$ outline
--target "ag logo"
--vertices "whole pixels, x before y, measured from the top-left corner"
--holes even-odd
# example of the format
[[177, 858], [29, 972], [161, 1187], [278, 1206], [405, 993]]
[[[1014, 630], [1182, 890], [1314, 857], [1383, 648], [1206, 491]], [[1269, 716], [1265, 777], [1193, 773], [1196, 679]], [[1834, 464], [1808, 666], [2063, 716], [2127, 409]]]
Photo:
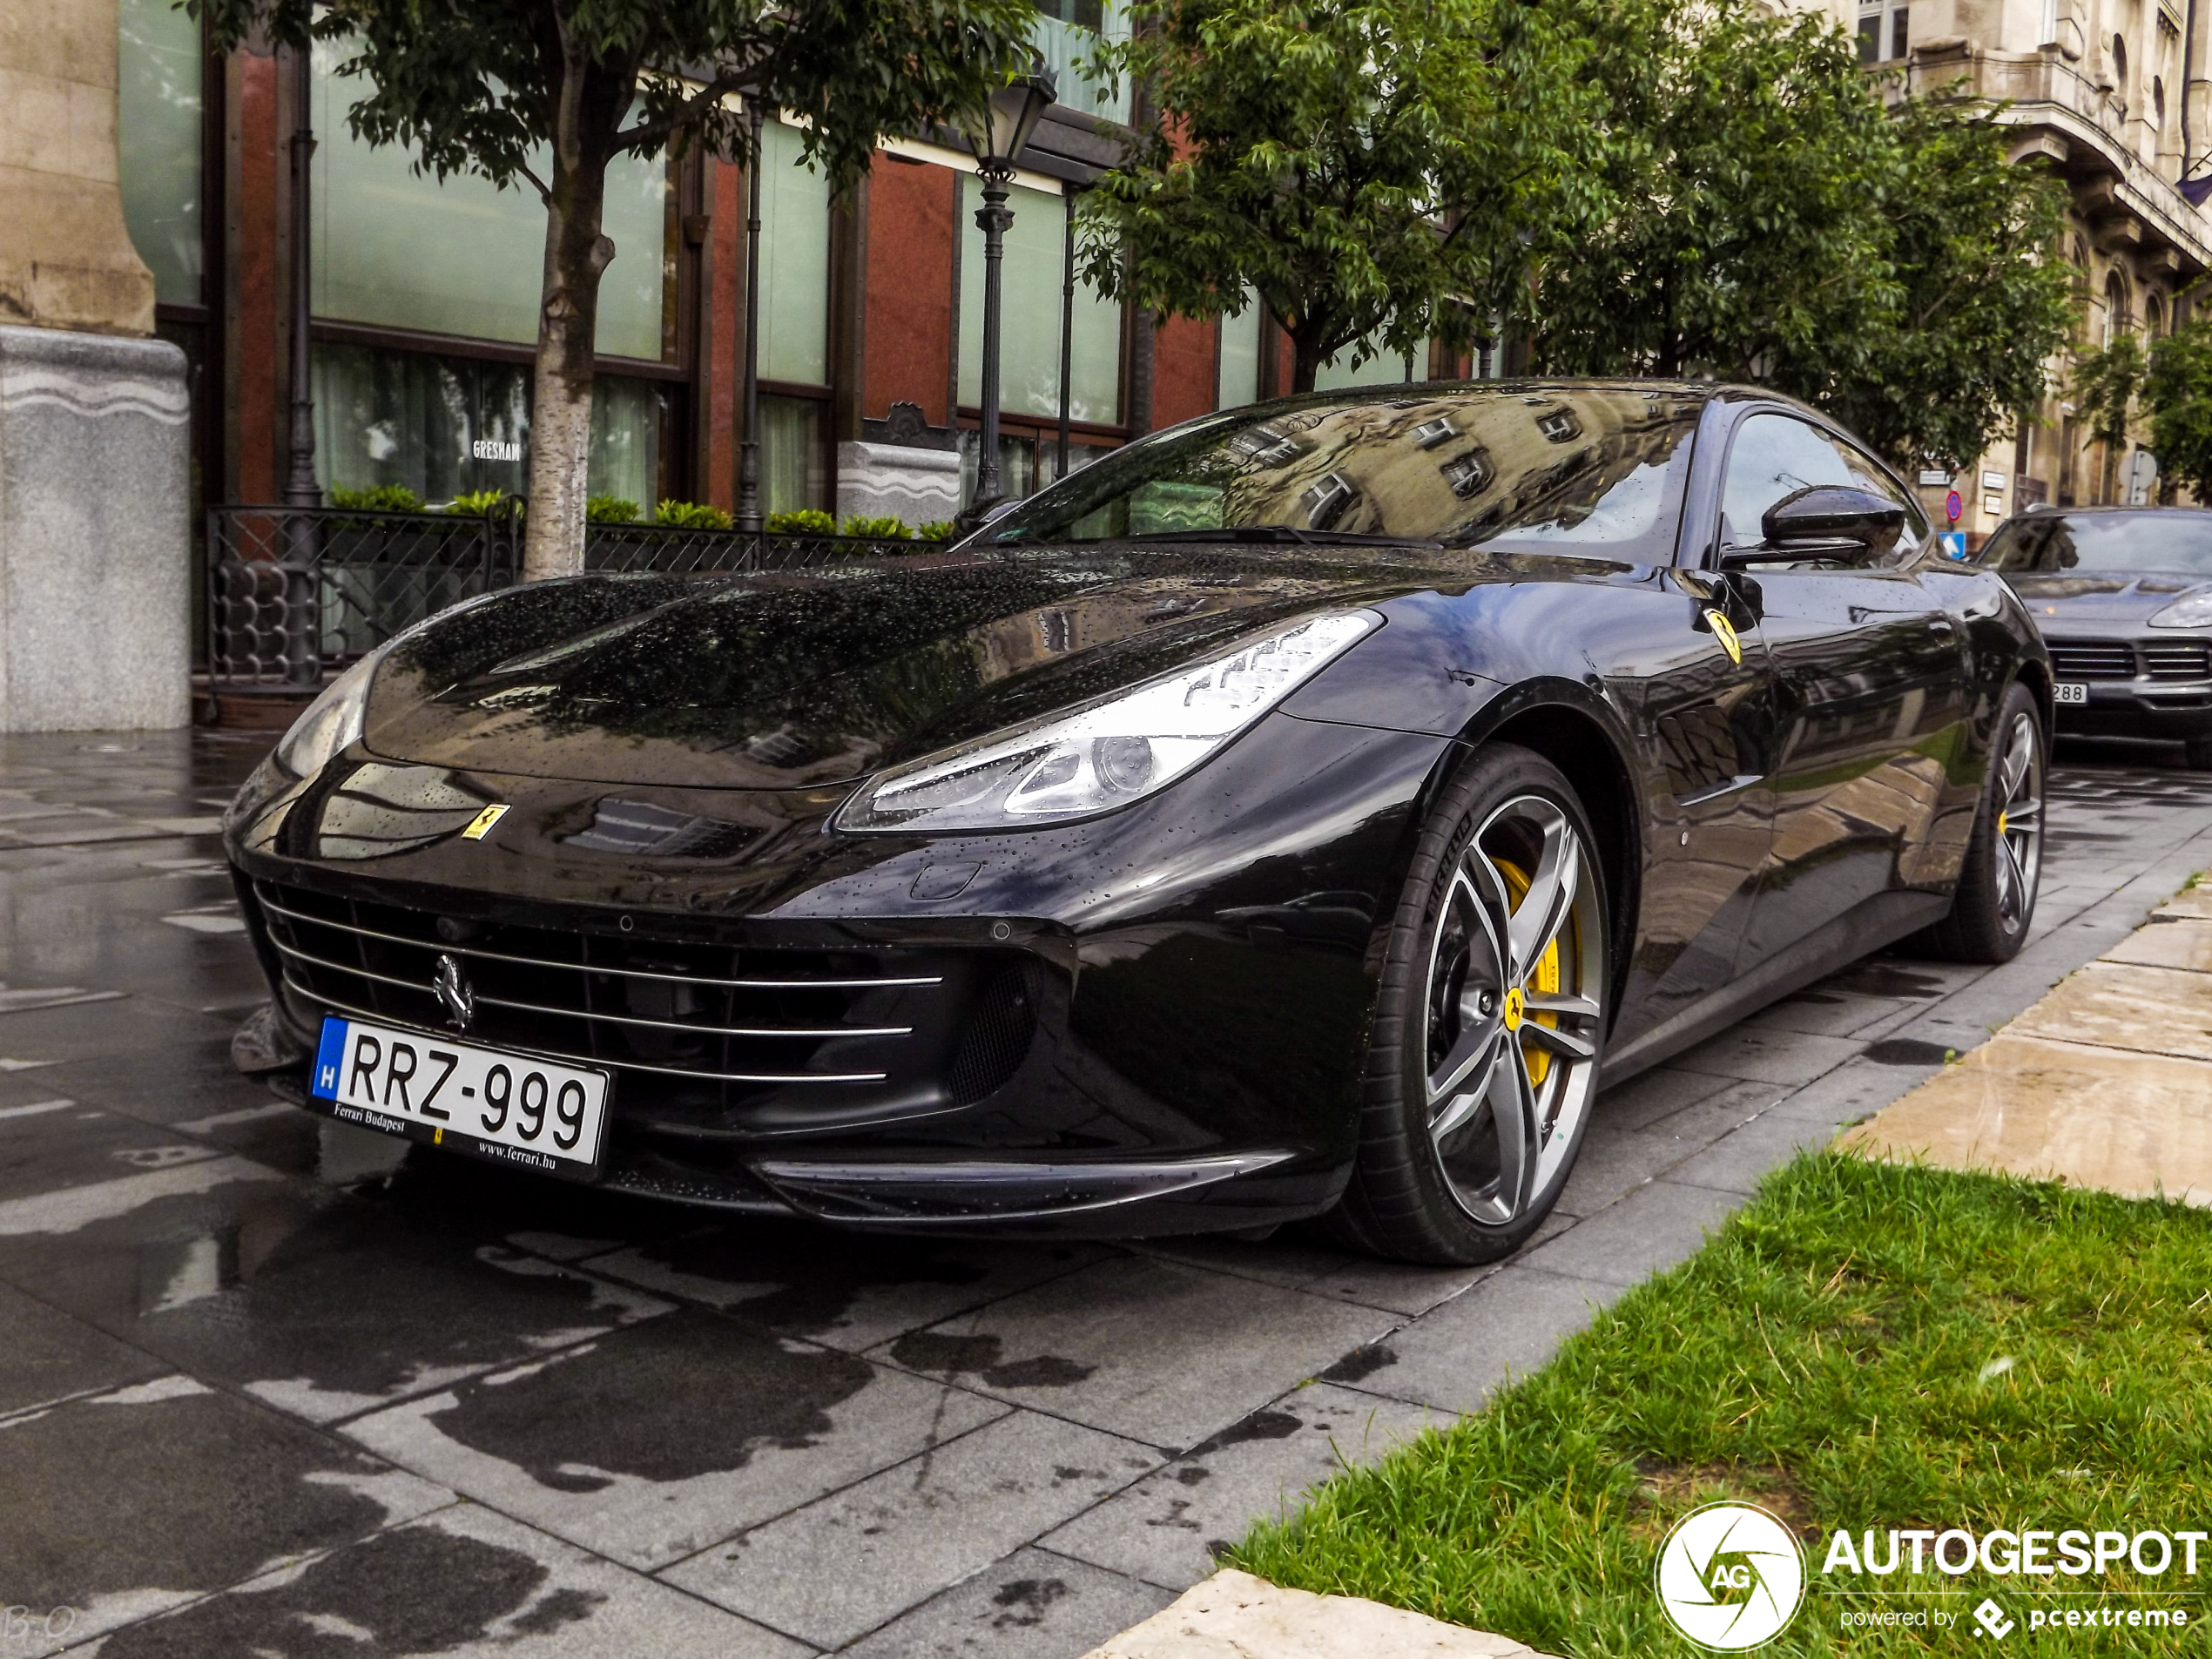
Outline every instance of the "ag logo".
[[1656, 1568], [1656, 1588], [1662, 1608], [1673, 1625], [1691, 1642], [1711, 1649], [1735, 1651], [1757, 1648], [1773, 1639], [1787, 1626], [1804, 1597], [1806, 1568], [1797, 1537], [1776, 1516], [1754, 1505], [1723, 1501], [1701, 1507], [1679, 1521], [1662, 1543]]

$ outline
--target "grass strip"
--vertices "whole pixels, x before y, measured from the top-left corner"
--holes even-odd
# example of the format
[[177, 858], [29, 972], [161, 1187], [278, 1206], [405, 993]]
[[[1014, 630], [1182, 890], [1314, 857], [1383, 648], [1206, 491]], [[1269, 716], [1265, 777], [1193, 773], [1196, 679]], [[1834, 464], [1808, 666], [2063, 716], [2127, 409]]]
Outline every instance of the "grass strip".
[[[1541, 1370], [1501, 1392], [1485, 1411], [1325, 1486], [1288, 1521], [1258, 1525], [1227, 1562], [1285, 1585], [1393, 1603], [1572, 1656], [1696, 1651], [1666, 1622], [1651, 1585], [1658, 1546], [1674, 1521], [1701, 1503], [1732, 1496], [1762, 1503], [1797, 1527], [1807, 1548], [1806, 1604], [1767, 1653], [1860, 1651], [2179, 1652], [2212, 1649], [2205, 1630], [2029, 1630], [2028, 1608], [2175, 1605], [2212, 1625], [2212, 1547], [2200, 1553], [2200, 1576], [2135, 1577], [2124, 1564], [2101, 1578], [1823, 1574], [1832, 1529], [2212, 1529], [2211, 1213], [2040, 1184], [1865, 1161], [1819, 1152], [1787, 1165], [1692, 1259], [1624, 1295]], [[2001, 1644], [1977, 1637], [1967, 1616], [1954, 1629], [1843, 1631], [1843, 1608], [1905, 1605], [1902, 1588], [1965, 1592], [1941, 1603], [1961, 1615], [1991, 1595], [2020, 1620]], [[2030, 1598], [2027, 1593], [2084, 1588], [2165, 1592], [2161, 1596]]]

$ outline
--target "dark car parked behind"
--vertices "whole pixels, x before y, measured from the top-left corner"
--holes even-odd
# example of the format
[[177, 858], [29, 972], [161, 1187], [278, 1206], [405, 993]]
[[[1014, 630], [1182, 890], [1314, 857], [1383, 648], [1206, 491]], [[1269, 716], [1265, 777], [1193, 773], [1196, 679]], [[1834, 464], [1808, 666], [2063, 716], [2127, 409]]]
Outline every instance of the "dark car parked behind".
[[2056, 727], [2063, 734], [2182, 741], [2192, 767], [2212, 770], [2212, 511], [2166, 508], [2036, 510], [2001, 524], [1979, 555], [1979, 563], [2004, 573], [2040, 628], [2054, 660]]

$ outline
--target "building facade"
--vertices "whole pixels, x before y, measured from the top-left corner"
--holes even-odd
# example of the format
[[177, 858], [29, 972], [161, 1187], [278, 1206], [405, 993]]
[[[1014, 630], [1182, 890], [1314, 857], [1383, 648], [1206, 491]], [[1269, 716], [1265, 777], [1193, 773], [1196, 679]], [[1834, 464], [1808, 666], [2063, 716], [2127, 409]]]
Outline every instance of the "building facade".
[[1978, 539], [2007, 514], [2040, 502], [2062, 505], [2154, 501], [2161, 496], [2155, 460], [2141, 432], [2116, 449], [2090, 441], [2064, 388], [2075, 358], [2131, 331], [2148, 343], [2185, 320], [2205, 300], [2212, 256], [2212, 219], [2182, 186], [2212, 152], [2212, 6], [2199, 0], [1828, 0], [1816, 7], [1858, 33], [1863, 61], [1903, 72], [1903, 84], [1925, 95], [1953, 88], [2009, 105], [2005, 118], [2018, 128], [2013, 160], [2047, 168], [2065, 183], [2070, 198], [2063, 256], [2074, 270], [2082, 316], [2074, 346], [2052, 362], [2051, 392], [2011, 436], [1947, 484], [1924, 475], [1932, 506], [1955, 487], [1964, 510], [1959, 527]]
[[[155, 280], [155, 328], [186, 353], [194, 381], [194, 491], [202, 502], [275, 501], [288, 474], [291, 239], [307, 236], [315, 471], [327, 491], [400, 484], [429, 503], [487, 489], [523, 489], [544, 214], [533, 192], [417, 175], [405, 152], [361, 144], [345, 121], [358, 84], [336, 72], [344, 52], [319, 45], [305, 78], [289, 51], [210, 51], [201, 27], [165, 0], [118, 0], [121, 192], [131, 238]], [[773, 118], [765, 127], [759, 296], [762, 479], [766, 508], [943, 519], [973, 493], [980, 392], [982, 247], [975, 163], [961, 140], [944, 134], [887, 142], [865, 179], [840, 194], [799, 162], [799, 132]], [[1116, 158], [1127, 105], [1083, 80], [1073, 65], [1123, 23], [1115, 0], [1041, 0], [1037, 42], [1059, 72], [1060, 96], [1020, 161], [1004, 268], [1001, 475], [1020, 494], [1139, 433], [1287, 386], [1289, 353], [1254, 308], [1220, 325], [1136, 317], [1072, 278], [1069, 215], [1076, 194]], [[678, 159], [624, 160], [610, 173], [606, 228], [617, 250], [602, 288], [590, 490], [651, 509], [659, 500], [734, 504], [740, 431], [747, 179], [740, 166], [695, 151]], [[294, 212], [289, 148], [304, 128], [314, 138], [306, 222]], [[1332, 371], [1337, 384], [1404, 377], [1413, 366], [1393, 362]]]
[[[292, 239], [307, 236], [316, 472], [327, 490], [401, 484], [428, 502], [524, 484], [543, 219], [533, 193], [417, 175], [403, 151], [370, 149], [347, 130], [354, 84], [335, 72], [342, 52], [320, 47], [306, 77], [286, 51], [209, 51], [201, 28], [165, 0], [117, 0], [118, 178], [128, 236], [153, 279], [155, 331], [186, 353], [192, 384], [193, 495], [199, 502], [273, 501], [288, 473]], [[765, 126], [759, 347], [764, 496], [769, 509], [943, 518], [973, 494], [981, 388], [981, 237], [974, 158], [948, 134], [887, 141], [866, 179], [840, 195], [798, 161], [799, 133], [774, 119]], [[2131, 328], [2156, 335], [2184, 318], [2212, 261], [2212, 225], [2181, 190], [2212, 116], [2203, 68], [2212, 6], [2195, 0], [1819, 0], [1861, 42], [1864, 58], [1924, 91], [1953, 85], [2011, 104], [2018, 160], [2058, 172], [2073, 198], [2067, 248], [2084, 297], [2084, 348]], [[1289, 348], [1256, 307], [1219, 324], [1136, 316], [1073, 280], [1069, 211], [1080, 191], [1115, 158], [1128, 109], [1073, 67], [1122, 17], [1116, 0], [1041, 0], [1037, 41], [1060, 71], [1061, 97], [1022, 160], [1006, 255], [1001, 476], [1020, 494], [1142, 432], [1286, 388]], [[678, 160], [624, 161], [610, 179], [607, 229], [618, 251], [603, 287], [590, 489], [647, 509], [662, 499], [734, 505], [739, 442], [746, 180], [741, 167], [696, 151]], [[2155, 464], [2139, 444], [2087, 448], [2061, 389], [2029, 421], [1959, 478], [1923, 479], [1935, 507], [1955, 483], [1970, 534], [2030, 503], [2139, 498], [2156, 493]], [[1469, 371], [1475, 361], [1389, 361], [1325, 370], [1323, 386]], [[289, 147], [303, 130], [314, 137], [306, 222], [295, 222]]]

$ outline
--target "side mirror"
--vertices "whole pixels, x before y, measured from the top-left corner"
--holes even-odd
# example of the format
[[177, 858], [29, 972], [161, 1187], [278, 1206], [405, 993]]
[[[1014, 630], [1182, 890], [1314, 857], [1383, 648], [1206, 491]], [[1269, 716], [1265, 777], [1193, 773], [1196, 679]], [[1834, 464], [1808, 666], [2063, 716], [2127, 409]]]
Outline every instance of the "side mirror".
[[1784, 561], [1814, 560], [1852, 566], [1873, 565], [1887, 556], [1901, 536], [1905, 523], [1904, 508], [1886, 496], [1854, 487], [1825, 485], [1801, 489], [1770, 507], [1761, 523], [1765, 543], [1758, 548], [1727, 550], [1722, 556], [1723, 569]]

